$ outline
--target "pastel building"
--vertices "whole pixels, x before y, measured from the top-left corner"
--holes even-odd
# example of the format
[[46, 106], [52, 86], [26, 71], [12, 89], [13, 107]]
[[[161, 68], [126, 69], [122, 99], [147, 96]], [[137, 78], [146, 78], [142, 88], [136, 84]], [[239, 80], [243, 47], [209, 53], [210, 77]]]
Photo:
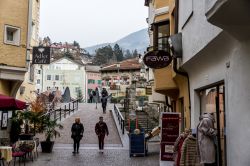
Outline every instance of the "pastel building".
[[86, 67], [85, 65], [86, 75], [86, 80], [85, 78], [86, 84], [85, 82], [86, 88], [84, 88], [88, 91], [86, 91], [87, 93], [87, 99], [89, 99], [89, 95], [91, 91], [91, 90], [95, 90], [97, 88], [95, 87], [101, 88], [102, 84], [100, 69], [100, 66], [96, 66], [88, 65]]

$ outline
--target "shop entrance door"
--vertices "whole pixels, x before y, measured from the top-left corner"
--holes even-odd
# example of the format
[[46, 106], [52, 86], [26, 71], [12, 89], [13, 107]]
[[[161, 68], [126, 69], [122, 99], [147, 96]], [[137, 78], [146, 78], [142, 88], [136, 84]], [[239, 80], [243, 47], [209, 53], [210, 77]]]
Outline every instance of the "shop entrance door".
[[215, 117], [215, 128], [218, 132], [216, 144], [217, 148], [217, 165], [222, 166], [226, 166], [226, 135], [225, 130], [226, 126], [225, 119], [225, 90], [224, 83], [220, 84], [204, 89], [203, 88], [200, 92], [200, 98], [201, 104], [200, 102], [201, 108], [201, 115], [205, 112], [213, 113]]

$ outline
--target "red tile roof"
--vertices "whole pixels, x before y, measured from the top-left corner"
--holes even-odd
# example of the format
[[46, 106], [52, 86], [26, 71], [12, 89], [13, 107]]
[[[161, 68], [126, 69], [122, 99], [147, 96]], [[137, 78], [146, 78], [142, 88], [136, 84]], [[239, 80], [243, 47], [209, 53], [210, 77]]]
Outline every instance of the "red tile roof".
[[[141, 65], [138, 60], [137, 58], [132, 58], [134, 59], [129, 59], [119, 62], [120, 64], [119, 70], [127, 70], [136, 69], [140, 70], [141, 69]], [[107, 71], [118, 70], [117, 65], [119, 63], [115, 63], [107, 65], [106, 65], [101, 68], [101, 71]]]

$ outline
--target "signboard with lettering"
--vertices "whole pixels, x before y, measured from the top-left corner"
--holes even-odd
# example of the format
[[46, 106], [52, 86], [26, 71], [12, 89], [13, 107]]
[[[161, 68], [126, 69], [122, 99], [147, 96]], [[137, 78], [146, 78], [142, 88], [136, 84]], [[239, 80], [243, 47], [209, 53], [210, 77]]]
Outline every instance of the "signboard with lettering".
[[174, 144], [179, 135], [180, 131], [180, 113], [176, 113], [164, 112], [163, 114], [162, 112], [162, 117], [161, 140], [161, 160], [164, 161], [173, 161], [173, 150]]
[[33, 47], [33, 54], [32, 63], [35, 64], [50, 64], [50, 47]]
[[150, 68], [158, 69], [166, 67], [171, 63], [172, 59], [171, 55], [166, 51], [162, 50], [159, 50], [155, 51], [150, 51], [145, 54], [143, 59], [144, 63], [144, 64]]
[[152, 86], [147, 86], [146, 89], [146, 95], [152, 95]]

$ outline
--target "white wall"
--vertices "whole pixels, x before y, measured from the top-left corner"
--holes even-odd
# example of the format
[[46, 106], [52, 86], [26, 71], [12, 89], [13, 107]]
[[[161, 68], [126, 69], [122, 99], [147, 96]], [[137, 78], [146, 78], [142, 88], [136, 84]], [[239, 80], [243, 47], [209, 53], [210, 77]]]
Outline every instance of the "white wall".
[[[183, 42], [183, 63], [185, 63], [189, 60], [208, 44], [212, 39], [218, 35], [221, 31], [220, 29], [207, 22], [207, 19], [205, 15], [205, 1], [207, 0], [180, 0], [179, 21], [179, 31], [182, 32]], [[184, 23], [186, 23], [184, 27], [183, 26]]]
[[250, 58], [249, 54], [250, 50], [249, 46], [250, 42], [240, 43], [227, 34], [223, 32], [212, 42], [207, 47], [201, 51], [191, 60], [183, 65], [187, 72], [188, 71], [190, 79], [191, 99], [191, 127], [195, 128], [199, 122], [200, 108], [200, 100], [198, 94], [194, 91], [197, 89], [217, 82], [223, 80], [225, 83], [225, 100], [226, 130], [225, 130], [227, 138], [227, 161], [229, 166], [233, 166], [237, 165], [244, 166], [249, 166], [250, 160], [249, 161], [250, 145], [248, 142], [250, 134], [249, 122], [250, 116], [250, 80], [249, 76], [250, 66]]

